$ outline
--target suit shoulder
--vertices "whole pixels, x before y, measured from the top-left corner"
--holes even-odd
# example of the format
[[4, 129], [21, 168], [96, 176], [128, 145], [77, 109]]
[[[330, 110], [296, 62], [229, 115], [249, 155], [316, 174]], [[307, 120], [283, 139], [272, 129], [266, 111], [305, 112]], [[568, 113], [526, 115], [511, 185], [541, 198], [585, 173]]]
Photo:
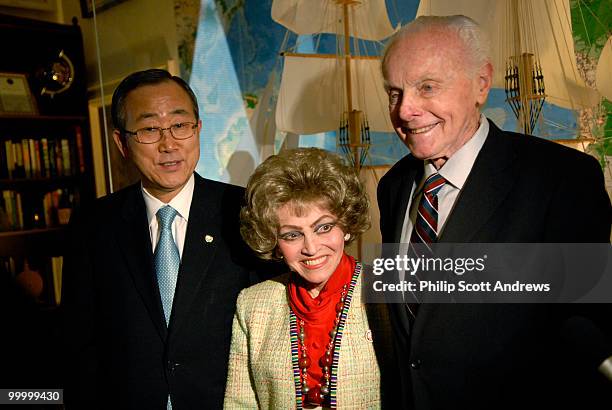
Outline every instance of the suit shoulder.
[[262, 307], [268, 305], [275, 305], [279, 303], [279, 301], [286, 304], [286, 300], [284, 296], [286, 293], [286, 287], [288, 282], [289, 272], [276, 277], [254, 285], [242, 290], [238, 297], [238, 305], [244, 309], [247, 309], [257, 307]]
[[81, 221], [89, 220], [100, 221], [107, 217], [113, 218], [120, 214], [125, 207], [134, 206], [138, 200], [142, 198], [140, 186], [140, 183], [136, 183], [120, 190], [96, 199], [93, 201], [85, 203], [74, 211], [74, 219]]
[[196, 179], [191, 207], [196, 212], [202, 213], [223, 219], [225, 224], [233, 227], [239, 223], [239, 216], [240, 208], [244, 202], [244, 188], [221, 182], [207, 179], [197, 176]]
[[590, 155], [584, 153], [572, 148], [567, 147], [550, 140], [539, 137], [509, 132], [504, 132], [515, 147], [517, 152], [531, 162], [538, 164], [561, 173], [576, 171], [584, 169], [596, 170], [600, 168], [596, 159]]
[[98, 206], [108, 206], [127, 197], [131, 196], [140, 191], [141, 182], [137, 182], [137, 183], [130, 185], [119, 190], [108, 194], [98, 198], [92, 203]]
[[205, 189], [213, 190], [221, 192], [226, 192], [230, 194], [239, 195], [244, 195], [244, 188], [240, 186], [236, 185], [229, 184], [226, 182], [216, 181], [212, 179], [204, 178], [196, 174], [196, 183], [203, 185], [207, 188]]
[[401, 180], [411, 168], [415, 166], [415, 159], [410, 153], [402, 158], [391, 167], [381, 178], [379, 182], [379, 189], [386, 186], [394, 181]]

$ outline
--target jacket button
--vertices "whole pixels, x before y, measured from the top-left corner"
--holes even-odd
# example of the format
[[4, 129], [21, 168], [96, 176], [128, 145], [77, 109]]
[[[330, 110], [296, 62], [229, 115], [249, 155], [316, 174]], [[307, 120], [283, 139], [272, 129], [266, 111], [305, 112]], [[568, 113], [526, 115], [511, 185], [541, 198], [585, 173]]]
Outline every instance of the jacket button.
[[422, 361], [418, 359], [413, 361], [410, 364], [411, 368], [417, 370], [415, 369], [419, 369], [421, 365]]

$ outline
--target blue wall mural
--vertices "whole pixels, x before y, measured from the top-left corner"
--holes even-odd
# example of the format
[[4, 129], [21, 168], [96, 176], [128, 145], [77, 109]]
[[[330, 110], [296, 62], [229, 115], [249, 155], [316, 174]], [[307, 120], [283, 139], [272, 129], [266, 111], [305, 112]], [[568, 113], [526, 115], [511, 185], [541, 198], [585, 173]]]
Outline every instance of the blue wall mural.
[[[247, 1], [243, 0], [202, 0], [190, 81], [200, 100], [203, 125], [201, 140], [202, 155], [197, 171], [208, 178], [244, 185], [255, 166], [260, 163], [261, 145], [252, 116], [271, 119], [274, 109], [274, 97], [278, 90], [282, 64], [279, 54], [281, 48], [304, 52], [312, 52], [317, 44], [317, 52], [334, 52], [336, 45], [331, 35], [311, 36], [297, 36], [273, 21], [270, 15], [272, 0]], [[540, 122], [535, 131], [536, 135], [549, 139], [572, 138], [576, 135], [577, 123], [574, 113], [546, 103], [543, 112], [546, 121]], [[374, 133], [368, 165], [392, 164], [408, 152], [393, 133]], [[494, 88], [483, 112], [503, 129], [515, 131], [517, 126], [515, 117], [505, 102], [505, 92]], [[392, 25], [404, 24], [414, 19], [419, 0], [387, 0], [387, 9]], [[320, 134], [300, 137], [300, 146], [317, 146], [337, 152], [335, 132]], [[382, 50], [383, 44], [372, 43], [364, 48], [375, 52]], [[277, 150], [283, 137], [277, 134], [274, 143]]]

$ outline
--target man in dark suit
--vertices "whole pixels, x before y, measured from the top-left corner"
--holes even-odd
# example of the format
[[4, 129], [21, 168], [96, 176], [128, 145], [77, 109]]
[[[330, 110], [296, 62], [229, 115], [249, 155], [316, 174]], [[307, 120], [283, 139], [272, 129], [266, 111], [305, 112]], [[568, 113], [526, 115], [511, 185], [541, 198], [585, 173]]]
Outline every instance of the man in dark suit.
[[[71, 250], [65, 261], [63, 298], [66, 314], [66, 344], [71, 364], [68, 368], [66, 394], [67, 408], [107, 408], [162, 409], [221, 408], [226, 378], [232, 321], [237, 293], [255, 281], [251, 263], [254, 259], [241, 240], [239, 232], [239, 210], [243, 195], [243, 188], [204, 179], [193, 172], [199, 159], [201, 125], [196, 98], [187, 83], [163, 70], [148, 70], [132, 74], [123, 80], [113, 95], [112, 116], [115, 127], [113, 136], [122, 156], [135, 164], [141, 174], [141, 182], [96, 201], [92, 209], [84, 210], [73, 222]], [[172, 214], [165, 223], [163, 212]]]
[[[388, 44], [383, 61], [383, 71], [389, 98], [390, 115], [396, 132], [412, 152], [392, 167], [380, 182], [377, 192], [383, 243], [451, 242], [456, 243], [538, 243], [609, 242], [611, 213], [601, 170], [595, 159], [579, 152], [530, 136], [502, 131], [479, 113], [491, 87], [493, 69], [489, 59], [488, 44], [477, 24], [465, 16], [421, 17], [403, 28]], [[576, 309], [576, 305], [515, 304], [423, 304], [417, 307], [404, 303], [390, 305], [401, 376], [404, 409], [467, 409], [586, 408], [596, 405], [596, 394], [610, 394], [612, 386], [596, 369], [612, 352], [612, 343], [606, 330], [599, 327], [603, 306]], [[593, 327], [604, 347], [596, 352], [576, 346], [574, 325], [581, 320]], [[442, 188], [430, 197], [423, 188], [433, 174], [442, 177]], [[420, 228], [419, 218], [429, 220], [432, 228]], [[430, 209], [419, 203], [427, 197]], [[421, 210], [430, 216], [422, 217]]]

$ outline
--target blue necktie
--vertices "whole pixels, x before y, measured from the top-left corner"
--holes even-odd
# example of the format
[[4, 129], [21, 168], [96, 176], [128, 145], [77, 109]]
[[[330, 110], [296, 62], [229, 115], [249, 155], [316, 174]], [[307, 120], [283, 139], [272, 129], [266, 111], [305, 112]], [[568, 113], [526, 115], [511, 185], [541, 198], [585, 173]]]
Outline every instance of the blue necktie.
[[171, 224], [178, 213], [175, 209], [168, 205], [159, 209], [157, 213], [160, 233], [159, 238], [154, 255], [154, 265], [166, 322], [168, 325], [172, 307], [173, 299], [175, 291], [180, 263], [180, 257], [178, 249], [172, 235]]

